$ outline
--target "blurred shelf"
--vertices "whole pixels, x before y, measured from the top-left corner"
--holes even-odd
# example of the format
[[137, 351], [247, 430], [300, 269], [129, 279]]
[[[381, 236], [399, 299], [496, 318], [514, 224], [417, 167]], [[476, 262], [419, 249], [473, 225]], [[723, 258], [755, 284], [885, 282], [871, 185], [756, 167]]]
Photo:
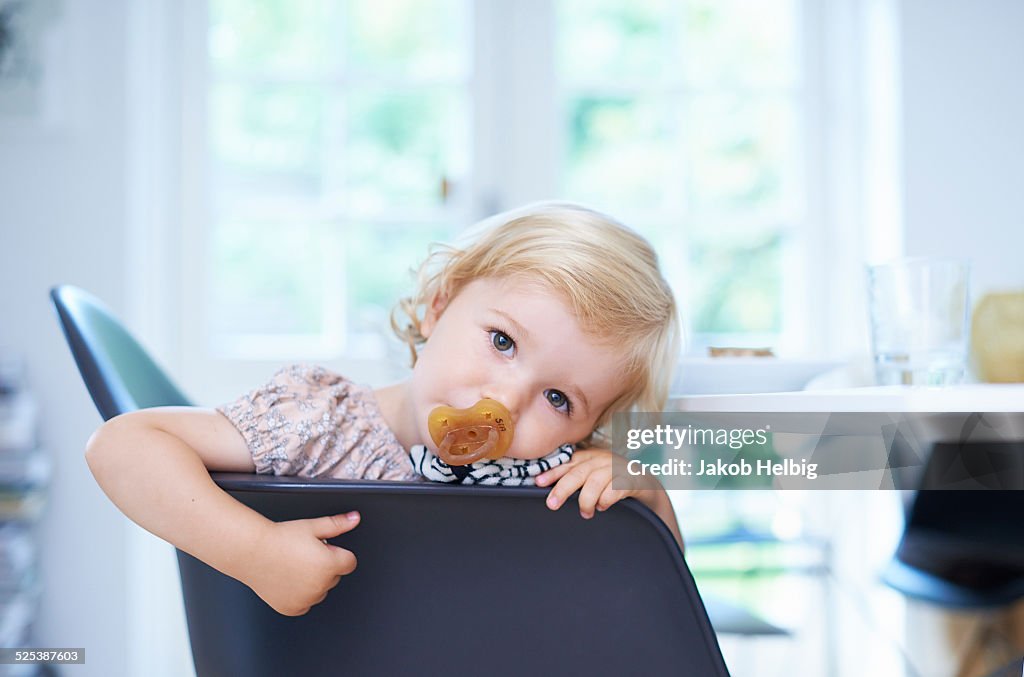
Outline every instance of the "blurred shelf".
[[[45, 507], [48, 489], [52, 474], [52, 463], [48, 454], [37, 446], [37, 410], [33, 397], [25, 386], [24, 371], [19, 362], [0, 356], [0, 646], [11, 648], [33, 646], [33, 626], [36, 619], [43, 588], [38, 561], [38, 546], [33, 529]], [[32, 677], [59, 674], [50, 666], [16, 665], [0, 665], [0, 677]]]

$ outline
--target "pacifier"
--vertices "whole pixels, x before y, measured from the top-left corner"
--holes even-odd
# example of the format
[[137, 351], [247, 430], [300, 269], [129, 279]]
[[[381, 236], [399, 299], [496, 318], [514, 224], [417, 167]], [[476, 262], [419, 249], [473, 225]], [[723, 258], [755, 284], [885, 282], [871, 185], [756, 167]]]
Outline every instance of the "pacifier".
[[446, 464], [454, 466], [468, 465], [484, 458], [497, 459], [504, 455], [511, 445], [514, 429], [511, 415], [505, 406], [493, 399], [482, 399], [470, 408], [461, 409], [445, 406], [435, 407], [428, 416], [428, 432], [438, 448], [438, 455]]

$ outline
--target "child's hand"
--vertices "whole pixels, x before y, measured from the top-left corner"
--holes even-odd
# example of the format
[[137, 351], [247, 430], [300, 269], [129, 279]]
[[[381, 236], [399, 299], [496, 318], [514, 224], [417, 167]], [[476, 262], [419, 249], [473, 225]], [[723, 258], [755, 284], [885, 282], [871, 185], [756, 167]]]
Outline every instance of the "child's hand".
[[241, 576], [237, 577], [274, 609], [283, 615], [298, 616], [307, 613], [312, 606], [324, 600], [331, 589], [337, 585], [341, 578], [356, 569], [356, 558], [349, 550], [328, 544], [326, 540], [352, 530], [359, 522], [359, 514], [354, 512], [349, 514], [331, 515], [317, 518], [270, 523], [256, 541]]
[[612, 472], [613, 452], [601, 449], [576, 450], [569, 462], [551, 469], [537, 476], [536, 485], [542, 487], [554, 483], [547, 499], [547, 506], [556, 511], [576, 490], [580, 489], [579, 504], [581, 516], [586, 519], [592, 518], [595, 510], [603, 511], [624, 498], [631, 496], [641, 496], [648, 490], [661, 488], [659, 484], [650, 484], [643, 481], [646, 476], [621, 478], [615, 483], [617, 488], [612, 486]]
[[547, 498], [547, 506], [556, 511], [576, 490], [580, 489], [579, 503], [581, 516], [586, 519], [592, 518], [595, 510], [603, 511], [622, 499], [631, 496], [636, 497], [655, 512], [667, 526], [681, 548], [683, 543], [673, 508], [666, 492], [657, 479], [649, 475], [624, 475], [616, 478], [616, 487], [612, 487], [614, 454], [610, 451], [601, 449], [577, 450], [570, 461], [538, 475], [535, 480], [537, 485], [542, 487], [555, 483]]

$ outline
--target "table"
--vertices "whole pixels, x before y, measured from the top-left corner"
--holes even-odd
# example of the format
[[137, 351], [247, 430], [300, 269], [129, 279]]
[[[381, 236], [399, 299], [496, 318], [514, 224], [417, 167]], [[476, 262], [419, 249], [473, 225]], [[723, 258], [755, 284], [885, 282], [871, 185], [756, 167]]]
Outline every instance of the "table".
[[884, 386], [733, 395], [695, 395], [670, 398], [669, 407], [670, 411], [773, 412], [902, 412], [1024, 412], [1024, 384], [965, 384], [956, 386], [937, 387], [921, 386]]

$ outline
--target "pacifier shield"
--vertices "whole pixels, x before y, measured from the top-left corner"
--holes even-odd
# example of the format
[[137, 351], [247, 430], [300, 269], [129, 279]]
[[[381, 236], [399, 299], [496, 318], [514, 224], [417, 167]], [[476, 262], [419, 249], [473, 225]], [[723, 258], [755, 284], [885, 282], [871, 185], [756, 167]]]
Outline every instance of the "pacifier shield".
[[438, 455], [446, 464], [455, 466], [468, 465], [482, 459], [496, 459], [502, 457], [510, 448], [514, 431], [511, 415], [505, 406], [490, 398], [480, 400], [470, 408], [464, 409], [442, 406], [434, 408], [428, 416], [428, 431], [438, 450]]

